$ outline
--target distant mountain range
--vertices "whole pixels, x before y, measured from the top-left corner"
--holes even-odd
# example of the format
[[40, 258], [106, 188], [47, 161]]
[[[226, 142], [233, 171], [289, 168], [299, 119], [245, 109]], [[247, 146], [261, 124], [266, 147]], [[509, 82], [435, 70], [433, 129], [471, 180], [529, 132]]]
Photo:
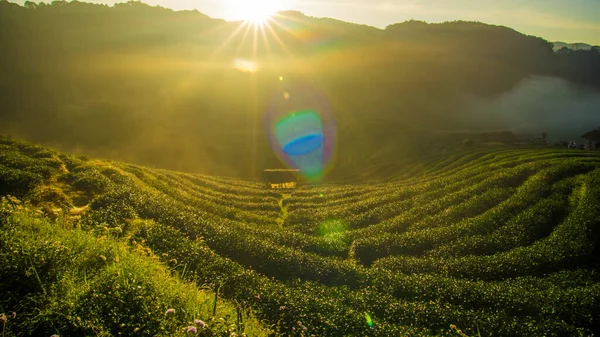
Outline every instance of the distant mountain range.
[[[559, 103], [537, 94], [546, 81], [535, 81], [508, 100], [496, 101], [532, 77], [557, 78], [550, 86], [562, 101], [563, 84], [600, 92], [600, 54], [582, 49], [553, 52], [557, 45], [538, 37], [525, 35], [511, 28], [475, 22], [428, 23], [415, 20], [394, 24], [383, 29], [326, 18], [314, 18], [295, 11], [280, 12], [266, 28], [214, 19], [196, 11], [178, 11], [133, 1], [112, 6], [72, 1], [20, 5], [0, 0], [0, 132], [73, 152], [170, 169], [249, 178], [262, 168], [280, 164], [273, 152], [265, 120], [271, 117], [278, 106], [273, 103], [287, 92], [292, 98], [318, 92], [308, 107], [317, 105], [335, 115], [337, 171], [355, 170], [370, 162], [392, 167], [401, 159], [410, 161], [430, 149], [439, 150], [441, 145], [426, 137], [429, 130], [508, 129], [522, 124], [536, 125]], [[522, 102], [549, 103], [524, 122], [521, 117], [534, 109], [524, 108]], [[573, 112], [571, 104], [558, 111], [558, 116]], [[245, 64], [245, 73], [235, 68]], [[562, 128], [562, 119], [554, 123]], [[573, 119], [572, 123], [589, 125]]]
[[[552, 43], [554, 44], [553, 49], [556, 51], [566, 47], [567, 48], [573, 50], [579, 50], [590, 51], [593, 46], [585, 43], [568, 43], [557, 41]], [[596, 47], [600, 48], [600, 46], [594, 46]]]

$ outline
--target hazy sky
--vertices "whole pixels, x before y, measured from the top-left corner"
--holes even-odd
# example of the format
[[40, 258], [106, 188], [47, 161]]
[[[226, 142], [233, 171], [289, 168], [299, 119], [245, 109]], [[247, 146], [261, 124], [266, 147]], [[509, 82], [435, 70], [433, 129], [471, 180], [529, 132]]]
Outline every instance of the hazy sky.
[[[243, 19], [244, 13], [262, 6], [278, 9], [292, 9], [299, 10], [310, 16], [329, 17], [357, 23], [361, 23], [383, 28], [389, 24], [414, 19], [435, 22], [458, 20], [471, 20], [508, 26], [526, 34], [539, 36], [550, 41], [581, 42], [600, 45], [600, 0], [145, 0], [144, 3], [177, 9], [196, 9], [212, 17], [230, 20]], [[125, 1], [113, 1], [86, 0], [90, 2], [112, 4]], [[25, 1], [14, 1], [22, 4]]]

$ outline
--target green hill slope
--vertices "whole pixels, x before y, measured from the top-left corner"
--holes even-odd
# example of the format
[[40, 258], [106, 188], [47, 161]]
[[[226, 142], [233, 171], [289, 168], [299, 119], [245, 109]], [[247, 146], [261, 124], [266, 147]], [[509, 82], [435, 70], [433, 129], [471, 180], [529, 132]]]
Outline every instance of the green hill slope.
[[[590, 335], [600, 333], [600, 276], [597, 256], [600, 245], [600, 154], [576, 150], [484, 148], [431, 159], [397, 172], [393, 180], [383, 182], [303, 186], [287, 196], [265, 189], [261, 183], [189, 174], [67, 155], [25, 143], [2, 138], [0, 156], [0, 193], [15, 195], [42, 210], [48, 219], [57, 218], [80, 229], [75, 231], [88, 242], [110, 234], [124, 251], [149, 251], [165, 267], [199, 286], [210, 285], [223, 297], [268, 323], [278, 334], [288, 336], [338, 336], [457, 335], [457, 328], [466, 334], [487, 336]], [[47, 270], [49, 262], [65, 270], [80, 262], [62, 259], [51, 260], [30, 259], [36, 270]], [[2, 277], [1, 309], [9, 312], [13, 307], [10, 281]], [[15, 239], [3, 234], [2, 261], [7, 266], [14, 260], [6, 243]], [[43, 237], [54, 235], [58, 225], [45, 224], [38, 230]], [[122, 320], [126, 326], [141, 319], [136, 312]], [[108, 314], [100, 311], [93, 317], [107, 323]], [[35, 277], [27, 273], [23, 278], [35, 286]], [[15, 225], [3, 220], [3, 232]], [[92, 279], [90, 289], [103, 279]], [[26, 223], [21, 232], [32, 234]]]

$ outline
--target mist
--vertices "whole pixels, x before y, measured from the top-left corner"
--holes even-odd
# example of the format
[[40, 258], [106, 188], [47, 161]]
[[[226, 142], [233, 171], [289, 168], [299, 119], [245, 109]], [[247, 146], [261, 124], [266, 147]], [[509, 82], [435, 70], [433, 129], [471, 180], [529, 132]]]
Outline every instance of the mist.
[[574, 85], [567, 81], [562, 79], [551, 77], [532, 76], [523, 80], [512, 89], [494, 98], [470, 98], [467, 107], [468, 114], [473, 116], [473, 122], [492, 130], [510, 130], [517, 134], [539, 134], [546, 132], [550, 142], [562, 140], [581, 140], [580, 136], [584, 133], [600, 126], [600, 91]]

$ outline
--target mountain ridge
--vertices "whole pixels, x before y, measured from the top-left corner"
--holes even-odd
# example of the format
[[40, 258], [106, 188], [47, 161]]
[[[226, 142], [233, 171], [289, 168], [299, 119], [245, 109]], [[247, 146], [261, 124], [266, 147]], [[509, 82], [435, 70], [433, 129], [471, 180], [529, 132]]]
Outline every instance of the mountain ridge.
[[[214, 19], [195, 11], [177, 11], [136, 2], [123, 3], [112, 6], [75, 2], [62, 2], [24, 7], [4, 1], [0, 1], [0, 70], [4, 75], [0, 80], [0, 132], [69, 151], [177, 170], [249, 178], [262, 168], [281, 164], [274, 154], [264, 122], [274, 97], [281, 97], [282, 83], [303, 83], [326, 98], [331, 113], [335, 116], [337, 135], [336, 170], [344, 171], [373, 161], [371, 154], [390, 149], [378, 159], [378, 165], [397, 165], [393, 154], [418, 160], [417, 144], [436, 149], [427, 130], [448, 129], [477, 129], [510, 128], [516, 125], [503, 122], [502, 115], [488, 116], [472, 104], [473, 99], [498, 100], [532, 76], [557, 78], [584, 91], [597, 92], [600, 87], [600, 56], [589, 51], [553, 52], [553, 45], [544, 39], [522, 34], [510, 28], [463, 21], [438, 24], [410, 21], [382, 29], [330, 19], [314, 19], [294, 11], [275, 18], [264, 34], [247, 24]], [[237, 68], [240, 64], [253, 64], [244, 72]]]
[[[496, 24], [492, 24], [481, 21], [455, 20], [449, 20], [441, 22], [427, 22], [423, 20], [415, 19], [406, 20], [401, 22], [391, 23], [384, 28], [380, 28], [372, 25], [353, 22], [331, 17], [312, 16], [298, 10], [288, 9], [277, 10], [274, 16], [286, 16], [292, 18], [311, 19], [321, 21], [326, 21], [369, 28], [373, 30], [384, 31], [394, 26], [406, 23], [415, 22], [424, 23], [428, 25], [442, 25], [456, 23], [472, 23], [501, 28], [507, 28], [526, 36], [535, 36], [547, 40], [540, 36], [523, 33], [509, 26]], [[103, 7], [107, 9], [113, 9], [117, 8], [124, 10], [128, 8], [133, 9], [145, 8], [149, 11], [156, 11], [171, 12], [182, 15], [186, 14], [190, 15], [194, 15], [202, 19], [220, 22], [235, 23], [241, 22], [244, 20], [226, 20], [222, 18], [212, 17], [203, 13], [197, 9], [186, 9], [176, 10], [171, 8], [158, 5], [153, 6], [140, 1], [117, 2], [112, 5], [91, 3], [76, 1], [74, 3], [82, 9], [98, 8]], [[10, 2], [7, 0], [1, 0], [2, 3], [13, 5], [12, 10], [18, 7], [30, 9], [44, 9], [48, 8], [63, 9], [68, 7], [69, 2], [65, 1], [54, 1], [50, 4], [41, 3], [37, 4], [35, 2], [27, 1], [29, 7]], [[568, 43], [560, 41], [556, 41], [552, 43], [559, 44], [561, 49], [564, 46], [586, 50], [594, 46], [584, 42]]]

